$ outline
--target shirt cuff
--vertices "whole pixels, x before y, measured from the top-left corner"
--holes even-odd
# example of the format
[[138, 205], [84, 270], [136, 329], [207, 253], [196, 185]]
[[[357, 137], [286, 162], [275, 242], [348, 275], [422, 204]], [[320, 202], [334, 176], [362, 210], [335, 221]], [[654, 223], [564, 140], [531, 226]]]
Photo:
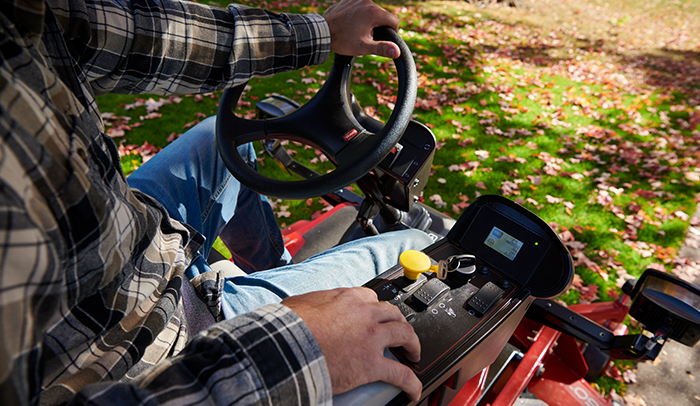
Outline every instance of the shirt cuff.
[[291, 393], [297, 392], [299, 404], [322, 405], [332, 405], [332, 386], [325, 358], [316, 340], [302, 319], [290, 309], [280, 304], [271, 304], [217, 324], [213, 329], [228, 329], [242, 345], [246, 356], [260, 374], [260, 380], [266, 386], [266, 390], [274, 404], [285, 400]]
[[330, 53], [330, 30], [324, 18], [318, 14], [277, 14], [270, 11], [232, 4], [228, 8], [234, 18], [234, 25], [231, 38], [230, 71], [230, 85], [237, 85], [255, 76], [261, 77], [270, 76], [280, 72], [299, 69], [312, 64], [320, 64], [326, 61]]
[[285, 14], [296, 39], [297, 56], [298, 68], [310, 65], [318, 65], [322, 64], [327, 60], [330, 53], [331, 40], [329, 27], [325, 19], [321, 14]]

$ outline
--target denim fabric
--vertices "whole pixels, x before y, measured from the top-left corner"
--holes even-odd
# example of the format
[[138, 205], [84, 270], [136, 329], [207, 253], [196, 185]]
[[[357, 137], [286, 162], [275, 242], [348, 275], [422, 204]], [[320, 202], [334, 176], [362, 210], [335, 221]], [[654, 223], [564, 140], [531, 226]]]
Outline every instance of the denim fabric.
[[[127, 178], [129, 185], [157, 199], [168, 211], [171, 217], [192, 227], [205, 236], [206, 242], [199, 253], [206, 259], [218, 234], [234, 256], [235, 263], [248, 273], [291, 263], [291, 257], [284, 247], [281, 235], [267, 197], [258, 195], [235, 180], [219, 157], [214, 136], [216, 119], [211, 116], [188, 131], [145, 163]], [[244, 144], [238, 148], [240, 154], [253, 168], [257, 166], [256, 156], [252, 144]], [[197, 276], [197, 271], [191, 277]]]
[[[433, 242], [428, 235], [416, 230], [408, 230], [360, 239], [332, 249], [308, 259], [301, 264], [291, 265], [291, 258], [283, 245], [282, 237], [268, 200], [240, 184], [229, 172], [219, 157], [214, 136], [216, 118], [208, 118], [187, 132], [144, 164], [127, 179], [130, 185], [157, 199], [174, 219], [188, 224], [204, 235], [207, 240], [186, 273], [191, 278], [210, 270], [206, 260], [214, 240], [218, 235], [232, 252], [236, 264], [250, 274], [244, 277], [228, 278], [225, 284], [223, 310], [227, 318], [256, 309], [266, 304], [279, 302], [288, 296], [319, 290], [361, 285], [398, 262], [398, 255], [406, 249], [421, 249]], [[251, 144], [239, 146], [239, 152], [253, 168], [257, 165], [255, 152]]]

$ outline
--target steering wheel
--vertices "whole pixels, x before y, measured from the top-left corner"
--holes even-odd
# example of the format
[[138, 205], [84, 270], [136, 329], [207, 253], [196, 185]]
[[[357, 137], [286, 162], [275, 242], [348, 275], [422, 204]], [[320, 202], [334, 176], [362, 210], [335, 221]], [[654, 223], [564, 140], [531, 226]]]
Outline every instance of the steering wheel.
[[[336, 55], [332, 69], [325, 84], [309, 102], [286, 116], [263, 120], [246, 120], [235, 115], [234, 110], [245, 86], [239, 86], [225, 91], [220, 102], [216, 126], [216, 135], [219, 152], [227, 168], [242, 184], [263, 195], [286, 199], [304, 199], [334, 192], [356, 181], [378, 165], [390, 152], [400, 139], [409, 123], [415, 103], [417, 84], [415, 65], [410, 50], [396, 32], [386, 26], [374, 29], [375, 39], [395, 42], [400, 48], [402, 54], [394, 61], [399, 81], [397, 99], [394, 109], [388, 121], [379, 132], [373, 133], [364, 128], [353, 115], [351, 104], [350, 79], [354, 57]], [[263, 176], [246, 164], [237, 151], [238, 146], [252, 141], [270, 138], [292, 140], [311, 145], [324, 152], [336, 166], [335, 170], [324, 175], [296, 181], [284, 181]]]

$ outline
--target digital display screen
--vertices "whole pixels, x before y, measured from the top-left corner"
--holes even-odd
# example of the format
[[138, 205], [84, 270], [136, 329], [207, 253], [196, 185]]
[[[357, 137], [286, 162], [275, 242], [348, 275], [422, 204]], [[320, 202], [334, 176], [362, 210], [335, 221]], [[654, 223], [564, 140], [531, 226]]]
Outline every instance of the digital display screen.
[[490, 247], [510, 260], [514, 260], [524, 243], [495, 226], [494, 226], [484, 242], [484, 244]]

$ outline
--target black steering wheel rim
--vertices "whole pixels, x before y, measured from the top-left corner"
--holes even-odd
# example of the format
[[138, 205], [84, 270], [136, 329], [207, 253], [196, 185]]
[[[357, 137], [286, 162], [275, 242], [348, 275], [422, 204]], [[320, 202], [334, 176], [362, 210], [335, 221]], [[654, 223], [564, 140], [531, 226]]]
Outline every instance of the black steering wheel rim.
[[[303, 199], [324, 195], [340, 189], [354, 182], [378, 165], [399, 141], [410, 120], [415, 102], [417, 83], [415, 65], [409, 48], [396, 32], [387, 27], [375, 28], [375, 39], [393, 41], [401, 50], [401, 56], [394, 60], [399, 83], [395, 108], [383, 128], [378, 133], [372, 133], [360, 125], [352, 113], [350, 91], [351, 74], [354, 57], [335, 55], [333, 67], [324, 85], [311, 100], [289, 115], [265, 120], [248, 120], [235, 116], [234, 111], [245, 86], [240, 86], [226, 90], [223, 95], [219, 106], [216, 127], [217, 146], [223, 161], [229, 170], [243, 185], [263, 195], [286, 199]], [[260, 174], [243, 160], [237, 150], [238, 145], [267, 138], [290, 139], [313, 145], [325, 153], [338, 167], [330, 173], [304, 180], [286, 181], [270, 178]]]

